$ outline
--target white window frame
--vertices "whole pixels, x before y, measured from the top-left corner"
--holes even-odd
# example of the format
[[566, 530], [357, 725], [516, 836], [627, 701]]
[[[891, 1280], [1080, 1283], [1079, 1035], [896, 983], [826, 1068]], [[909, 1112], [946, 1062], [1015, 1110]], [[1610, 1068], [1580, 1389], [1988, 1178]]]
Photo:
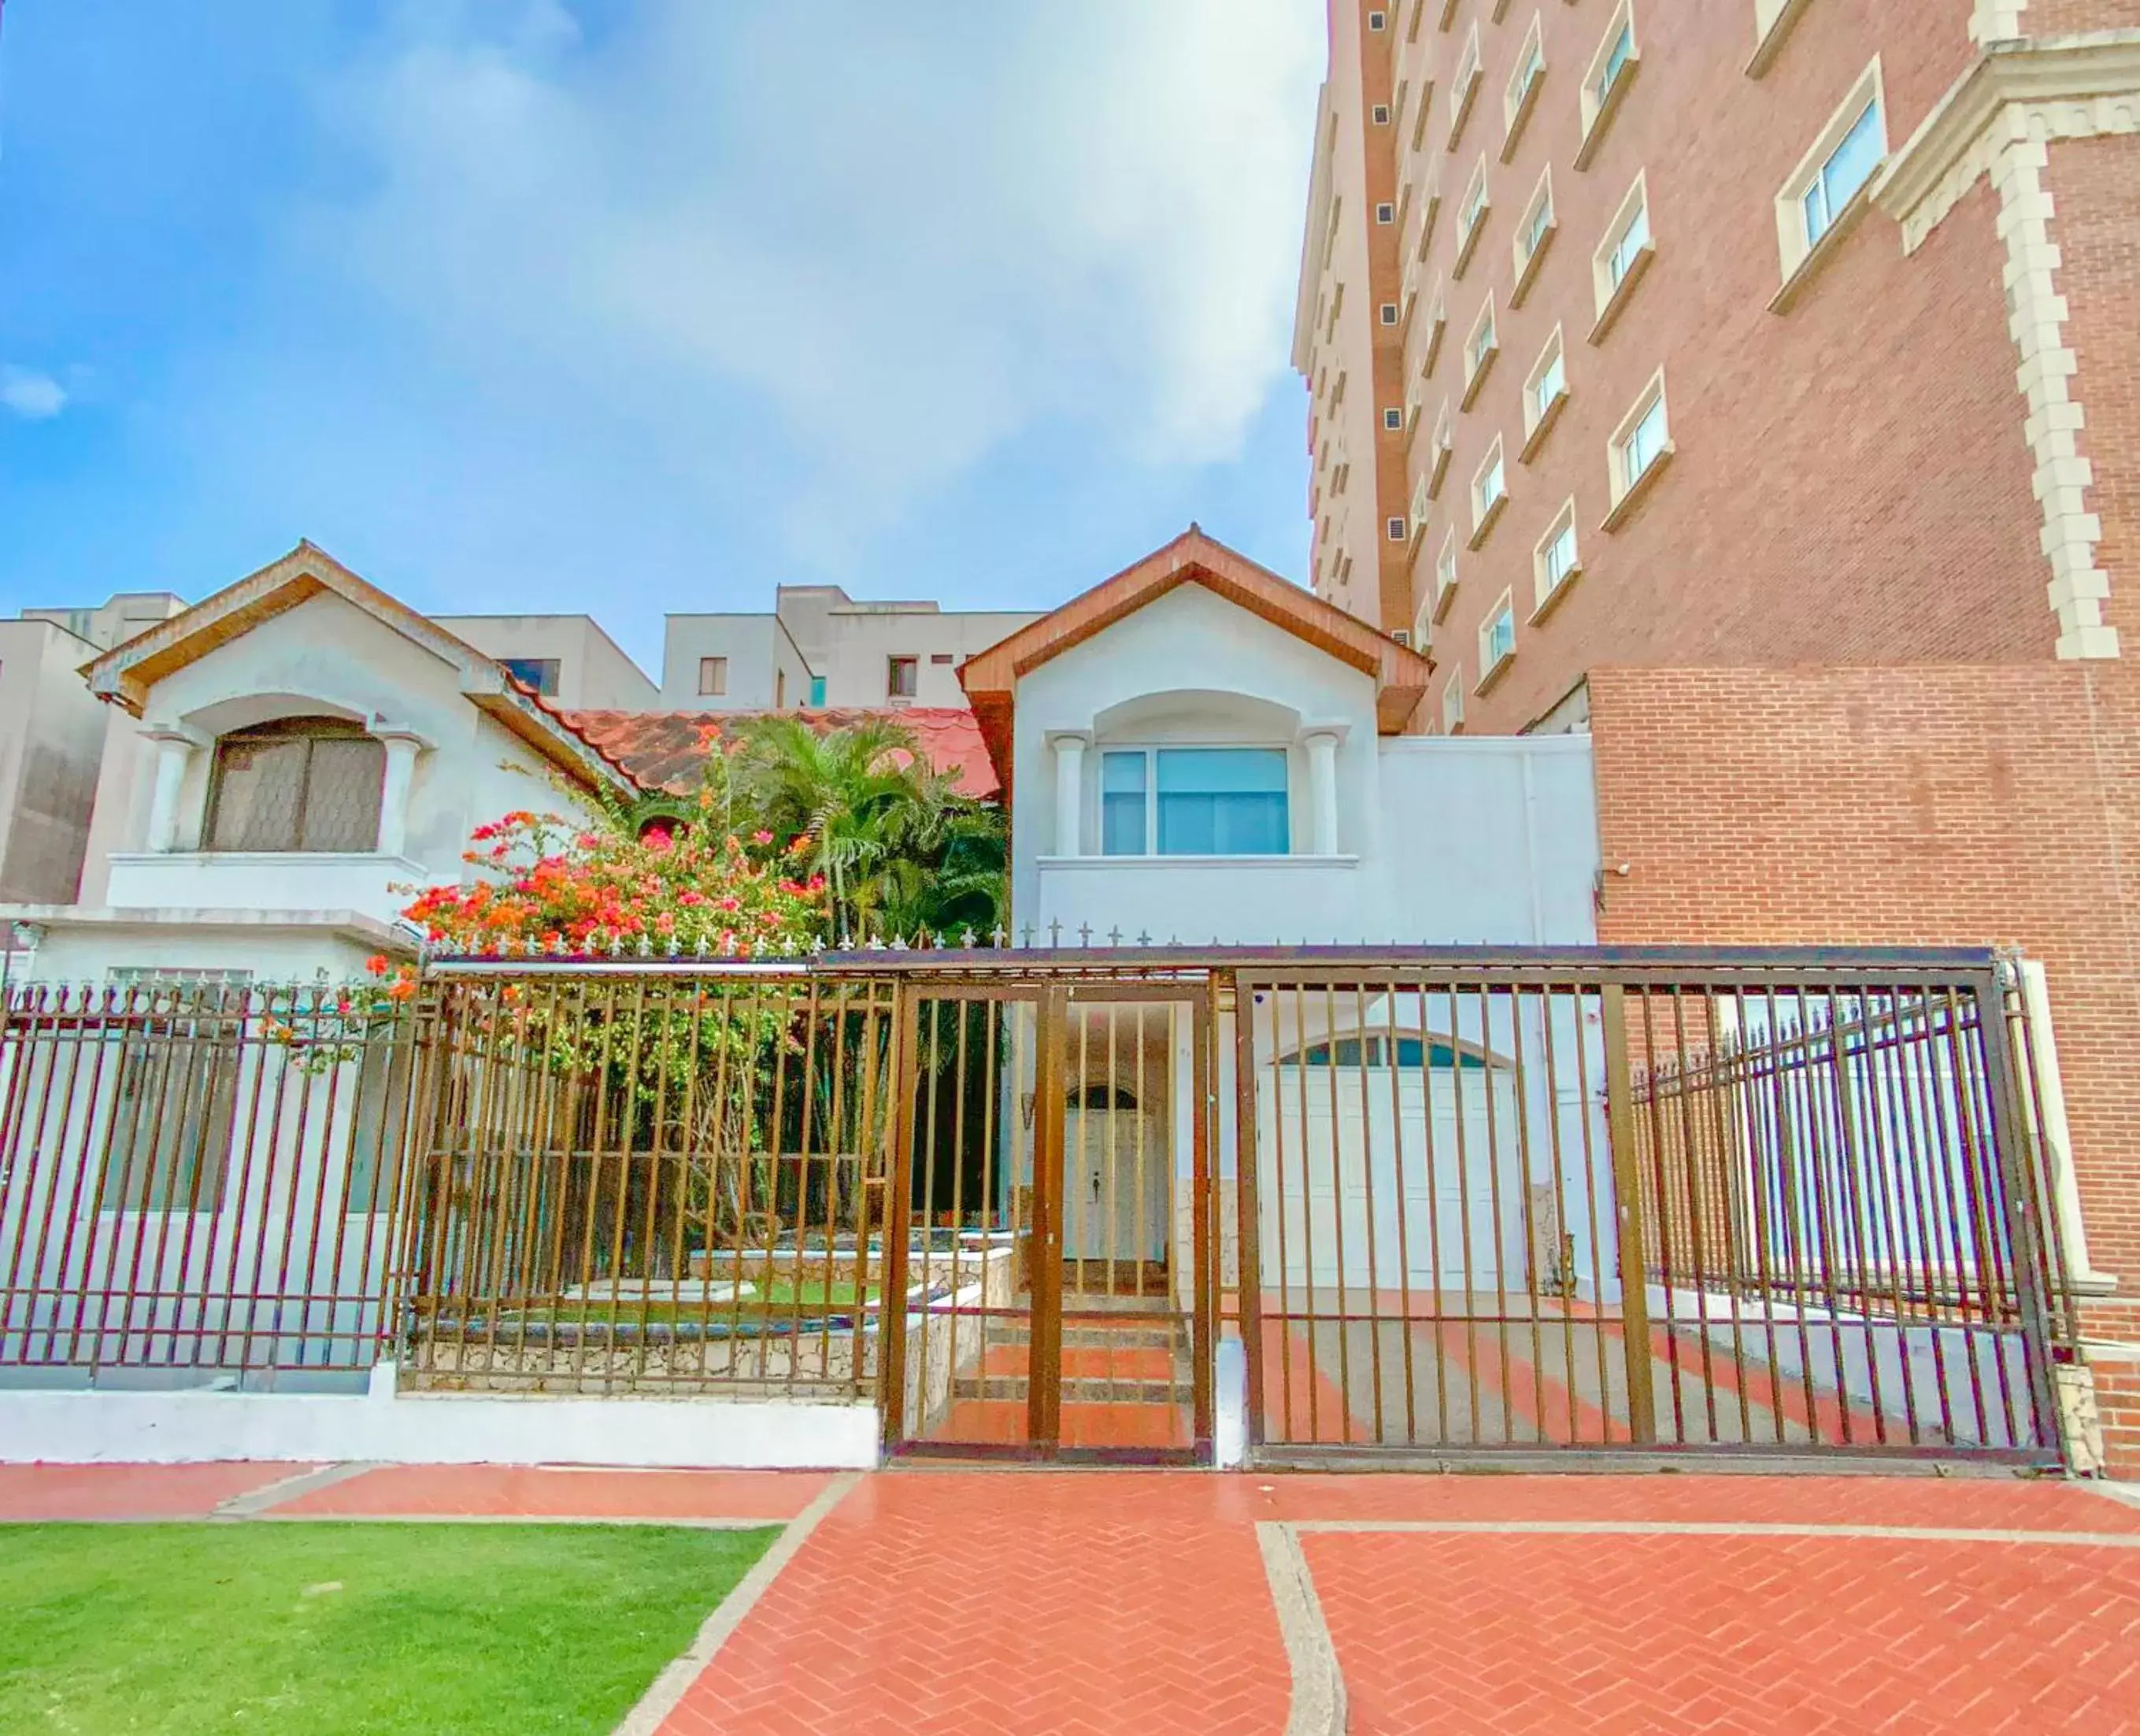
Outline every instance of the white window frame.
[[[1657, 253], [1655, 225], [1651, 213], [1645, 171], [1638, 173], [1607, 228], [1592, 261], [1596, 318], [1588, 339], [1593, 345], [1602, 344], [1617, 321], [1648, 271]], [[1630, 246], [1638, 228], [1642, 238], [1638, 243]]]
[[[1531, 620], [1540, 620], [1561, 599], [1583, 571], [1574, 497], [1571, 496], [1535, 546], [1533, 555], [1535, 603]], [[1552, 557], [1564, 537], [1568, 544], [1571, 558], [1566, 568], [1556, 576], [1551, 570]]]
[[1453, 453], [1454, 435], [1453, 409], [1449, 401], [1445, 400], [1435, 427], [1426, 476], [1429, 498], [1438, 499]]
[[1483, 547], [1509, 504], [1509, 488], [1504, 440], [1497, 435], [1488, 449], [1470, 486], [1473, 527], [1468, 547], [1475, 552]]
[[1460, 588], [1461, 579], [1456, 532], [1453, 527], [1446, 532], [1436, 557], [1434, 593], [1432, 600], [1432, 618], [1436, 624], [1444, 619]]
[[1431, 378], [1437, 365], [1446, 327], [1446, 282], [1439, 282], [1430, 303], [1429, 321], [1419, 369], [1421, 378]]
[[1559, 228], [1550, 164], [1547, 165], [1519, 221], [1512, 243], [1514, 272], [1509, 302], [1512, 309], [1522, 306]]
[[1294, 831], [1298, 794], [1294, 753], [1290, 743], [1230, 739], [1223, 741], [1166, 742], [1110, 741], [1096, 744], [1094, 751], [1101, 772], [1096, 800], [1099, 807], [1091, 822], [1096, 846], [1105, 851], [1105, 761], [1107, 755], [1139, 753], [1145, 757], [1145, 849], [1140, 853], [1123, 853], [1106, 857], [1115, 861], [1180, 860], [1215, 862], [1274, 860], [1271, 853], [1244, 853], [1221, 856], [1165, 856], [1159, 848], [1157, 758], [1161, 753], [1175, 751], [1241, 751], [1280, 753], [1285, 762], [1287, 856], [1295, 856]]
[[[1881, 57], [1876, 56], [1853, 85], [1776, 195], [1775, 208], [1784, 301], [1811, 271], [1834, 251], [1864, 211], [1891, 150]], [[1823, 183], [1827, 170], [1843, 144], [1869, 111], [1874, 115], [1882, 151], [1862, 184], [1847, 196], [1843, 206], [1828, 209], [1827, 223], [1818, 235], [1809, 232], [1804, 204], [1814, 189]]]
[[1464, 348], [1465, 383], [1459, 408], [1468, 411], [1475, 401], [1499, 351], [1498, 323], [1494, 297], [1490, 292], [1483, 304], [1479, 316], [1467, 336]]
[[[1524, 381], [1523, 410], [1526, 438], [1519, 455], [1520, 461], [1529, 463], [1559, 417], [1568, 400], [1567, 360], [1564, 326], [1556, 324]], [[1549, 397], [1541, 398], [1539, 389], [1557, 362], [1560, 375], [1559, 390]]]
[[1483, 58], [1478, 24], [1475, 20], [1457, 64], [1457, 69], [1450, 85], [1451, 120], [1445, 149], [1452, 154], [1458, 147], [1483, 80]]
[[1504, 95], [1504, 140], [1499, 154], [1504, 164], [1512, 160], [1539, 100], [1547, 70], [1543, 40], [1543, 11], [1536, 15], [1518, 51], [1509, 82]]
[[1464, 732], [1465, 685], [1463, 667], [1460, 661], [1452, 666], [1441, 699], [1441, 718], [1444, 733], [1452, 736]]
[[1492, 209], [1487, 159], [1482, 152], [1459, 208], [1459, 228], [1456, 249], [1450, 269], [1451, 278], [1460, 281], [1473, 256]]
[[1478, 629], [1477, 642], [1480, 675], [1473, 691], [1483, 696], [1498, 680], [1516, 656], [1518, 631], [1512, 590], [1504, 590], [1487, 611]]
[[1789, 36], [1806, 10], [1810, 0], [1754, 0], [1755, 48], [1744, 69], [1746, 77], [1759, 79], [1774, 62]]
[[[1617, 528], [1666, 468], [1676, 449], [1671, 435], [1669, 405], [1664, 372], [1661, 367], [1645, 385], [1610, 438], [1607, 454], [1613, 503], [1603, 527], [1609, 532]], [[1654, 409], [1662, 412], [1661, 439], [1641, 469], [1633, 468], [1632, 442]]]
[[[1611, 15], [1583, 80], [1579, 96], [1581, 140], [1574, 159], [1578, 170], [1588, 168], [1641, 69], [1641, 34], [1636, 30], [1632, 0], [1621, 0]], [[1627, 58], [1609, 85], [1603, 82], [1606, 70], [1623, 32], [1631, 44]]]

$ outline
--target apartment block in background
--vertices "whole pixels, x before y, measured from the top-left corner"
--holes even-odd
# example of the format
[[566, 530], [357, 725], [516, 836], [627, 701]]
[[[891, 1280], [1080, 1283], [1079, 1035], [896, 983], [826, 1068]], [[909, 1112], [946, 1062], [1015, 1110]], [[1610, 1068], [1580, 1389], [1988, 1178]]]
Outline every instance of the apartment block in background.
[[[106, 728], [106, 710], [89, 692], [79, 671], [98, 655], [99, 646], [53, 620], [54, 611], [34, 617], [0, 622], [0, 903], [64, 903], [74, 900], [81, 875]], [[81, 611], [69, 613], [90, 617], [100, 611]]]
[[186, 606], [178, 596], [167, 592], [116, 593], [101, 605], [94, 606], [22, 610], [21, 620], [50, 622], [100, 651], [111, 649], [181, 612]]
[[674, 614], [668, 615], [660, 704], [665, 709], [753, 712], [798, 709], [963, 708], [967, 701], [955, 676], [958, 664], [1036, 619], [1034, 611], [945, 611], [932, 601], [856, 601], [838, 586], [781, 586], [772, 614]]
[[543, 697], [565, 709], [647, 709], [660, 703], [659, 689], [590, 615], [497, 615], [433, 616], [434, 623], [501, 665]]
[[1320, 109], [1295, 331], [1294, 362], [1310, 388], [1315, 590], [1431, 653], [1438, 668], [1416, 726], [1496, 733], [1580, 724], [1592, 666], [2103, 661], [2132, 637], [2140, 518], [2140, 409], [2128, 385], [2140, 356], [2133, 292], [2140, 266], [2140, 13], [2128, 0], [1331, 0], [1331, 70]]

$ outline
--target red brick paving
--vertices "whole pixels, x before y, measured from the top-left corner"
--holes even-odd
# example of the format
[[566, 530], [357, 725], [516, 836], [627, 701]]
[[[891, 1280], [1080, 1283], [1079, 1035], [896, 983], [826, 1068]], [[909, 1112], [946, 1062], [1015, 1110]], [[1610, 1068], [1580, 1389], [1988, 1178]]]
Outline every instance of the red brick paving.
[[223, 1503], [315, 1468], [310, 1464], [261, 1462], [229, 1462], [174, 1465], [131, 1464], [0, 1464], [0, 1521], [203, 1518]]
[[1195, 1474], [912, 1472], [870, 1479], [827, 1517], [663, 1725], [665, 1736], [1044, 1736], [1276, 1735], [1285, 1725], [1289, 1680], [1240, 1479]]
[[462, 1465], [383, 1467], [297, 1497], [274, 1508], [277, 1517], [420, 1517], [460, 1516], [638, 1519], [793, 1518], [824, 1487], [829, 1479], [819, 1473], [629, 1470]]
[[1632, 1733], [2140, 1731], [2140, 1552], [1859, 1538], [1308, 1534], [1302, 1539], [1346, 1680], [1354, 1736], [1394, 1733]]

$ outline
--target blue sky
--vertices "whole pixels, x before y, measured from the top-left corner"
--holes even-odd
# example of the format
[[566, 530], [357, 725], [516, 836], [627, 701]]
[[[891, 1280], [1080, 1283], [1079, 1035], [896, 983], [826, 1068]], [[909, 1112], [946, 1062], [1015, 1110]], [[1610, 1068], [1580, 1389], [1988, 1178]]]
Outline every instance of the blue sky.
[[1052, 605], [1197, 521], [1293, 577], [1306, 569], [1304, 397], [1287, 354], [1323, 22], [1318, 0], [7, 0], [0, 35], [0, 613], [154, 587], [200, 597], [309, 537], [405, 600], [436, 612], [589, 611], [651, 667], [664, 611], [768, 607], [773, 582], [833, 579], [861, 596], [935, 596], [951, 606]]

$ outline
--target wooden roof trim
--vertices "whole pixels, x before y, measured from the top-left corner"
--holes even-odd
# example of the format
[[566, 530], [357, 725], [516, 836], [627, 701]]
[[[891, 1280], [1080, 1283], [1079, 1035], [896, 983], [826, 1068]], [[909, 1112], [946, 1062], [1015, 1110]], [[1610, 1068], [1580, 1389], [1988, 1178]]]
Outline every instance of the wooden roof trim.
[[281, 558], [87, 663], [81, 670], [91, 693], [139, 718], [154, 685], [262, 624], [328, 591], [381, 621], [459, 672], [461, 689], [479, 709], [496, 718], [562, 772], [587, 784], [634, 792], [637, 786], [621, 766], [601, 753], [496, 661], [360, 576], [307, 540]]

